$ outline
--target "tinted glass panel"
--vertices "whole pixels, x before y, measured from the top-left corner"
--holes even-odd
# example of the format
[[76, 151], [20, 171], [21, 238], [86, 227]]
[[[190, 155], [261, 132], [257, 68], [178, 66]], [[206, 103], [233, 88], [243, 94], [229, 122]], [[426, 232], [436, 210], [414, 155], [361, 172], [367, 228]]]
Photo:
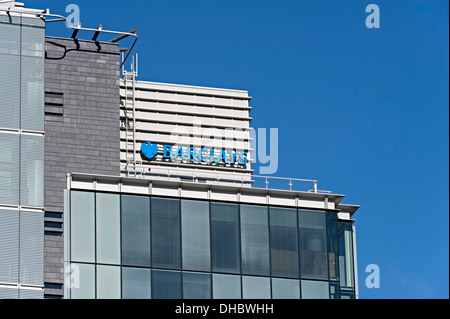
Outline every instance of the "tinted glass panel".
[[70, 219], [71, 231], [70, 229], [71, 237], [71, 261], [90, 262], [95, 262], [95, 240], [94, 236], [95, 232], [94, 227], [94, 193], [75, 191], [71, 191], [71, 205]]
[[335, 279], [335, 280], [339, 278], [338, 273], [339, 275], [338, 260], [338, 241], [337, 218], [337, 214], [333, 212], [327, 212], [326, 217], [327, 215], [327, 231], [328, 251], [328, 255], [329, 273], [330, 279]]
[[[2, 72], [0, 72], [0, 110], [3, 110], [0, 119], [0, 127], [9, 128], [20, 128], [19, 122], [20, 108], [20, 71], [20, 56], [4, 55], [0, 54], [0, 65]], [[3, 35], [3, 31], [0, 32], [0, 53], [2, 49], [1, 39]], [[1, 23], [0, 25], [0, 30], [2, 29]]]
[[21, 129], [43, 131], [44, 129], [44, 59], [42, 58], [28, 57], [22, 56], [21, 61]]
[[181, 273], [177, 271], [170, 271], [152, 270], [152, 299], [181, 299]]
[[43, 213], [20, 211], [20, 240], [19, 238], [20, 253], [19, 259], [20, 263], [20, 277], [21, 283], [43, 285], [44, 263], [44, 235], [43, 231], [44, 223], [44, 217]]
[[348, 223], [339, 223], [339, 263], [340, 283], [341, 287], [345, 287], [352, 288], [354, 285], [353, 262], [353, 256], [352, 233], [352, 224]]
[[329, 299], [329, 286], [328, 282], [320, 281], [316, 281], [302, 280], [301, 283], [301, 289], [302, 299]]
[[242, 276], [243, 294], [243, 299], [270, 299], [271, 297], [270, 278], [265, 277]]
[[150, 203], [148, 197], [140, 196], [121, 195], [121, 215], [122, 221], [121, 225], [122, 233], [122, 264], [133, 266], [150, 266]]
[[20, 166], [21, 170], [20, 187], [20, 199], [21, 205], [44, 207], [44, 137], [36, 136], [31, 136], [21, 135], [21, 159]]
[[202, 273], [195, 273], [183, 272], [183, 299], [211, 299], [211, 275]]
[[299, 210], [299, 226], [300, 254], [301, 276], [304, 278], [319, 278], [328, 279], [328, 265], [326, 235], [326, 223], [325, 212], [315, 211], [309, 211]]
[[74, 280], [73, 284], [70, 289], [71, 293], [71, 299], [95, 299], [95, 264], [72, 264], [71, 268], [74, 272]]
[[261, 206], [251, 206], [241, 205], [241, 239], [242, 261], [242, 273], [246, 274], [261, 275], [269, 275], [270, 273], [269, 248], [268, 217], [267, 207]]
[[180, 201], [171, 199], [152, 198], [152, 213], [151, 217], [152, 223], [152, 261], [153, 267], [172, 268], [176, 269], [180, 268], [181, 256], [180, 227]]
[[97, 263], [116, 264], [120, 264], [120, 196], [117, 194], [96, 193], [96, 214], [97, 258]]
[[121, 288], [120, 271], [120, 267], [116, 266], [97, 265], [97, 299], [121, 299]]
[[240, 273], [239, 227], [239, 216], [238, 205], [217, 203], [211, 203], [211, 233], [212, 255], [212, 265], [213, 271], [221, 272]]
[[241, 280], [240, 276], [236, 275], [213, 274], [213, 299], [241, 299]]
[[300, 299], [300, 285], [299, 280], [291, 279], [272, 278], [272, 299]]
[[0, 282], [18, 282], [19, 249], [19, 213], [15, 211], [0, 210]]
[[181, 203], [182, 225], [182, 251], [183, 269], [194, 270], [210, 271], [210, 243], [209, 202], [182, 200]]
[[271, 255], [272, 276], [291, 277], [299, 277], [298, 266], [298, 247], [297, 224], [297, 211], [293, 209], [270, 208], [270, 233]]
[[122, 267], [122, 299], [151, 299], [151, 270], [143, 268], [138, 268]]
[[0, 203], [18, 205], [19, 203], [19, 162], [20, 164], [19, 155], [19, 134], [6, 134], [0, 133], [0, 146], [2, 150], [0, 158]]

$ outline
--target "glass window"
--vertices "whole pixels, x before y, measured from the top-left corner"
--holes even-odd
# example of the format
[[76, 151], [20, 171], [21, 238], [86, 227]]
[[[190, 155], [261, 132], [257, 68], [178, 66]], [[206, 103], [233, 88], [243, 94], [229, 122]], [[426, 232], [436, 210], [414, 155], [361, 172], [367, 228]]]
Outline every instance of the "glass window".
[[338, 266], [338, 245], [337, 222], [337, 214], [333, 212], [326, 212], [327, 220], [327, 230], [328, 252], [328, 257], [329, 273], [330, 279], [337, 280], [339, 271]]
[[19, 289], [19, 299], [44, 299], [44, 295], [42, 290], [26, 289]]
[[211, 275], [203, 273], [197, 273], [183, 272], [183, 299], [211, 299]]
[[94, 193], [78, 191], [71, 191], [71, 201], [70, 224], [71, 228], [70, 232], [71, 236], [71, 261], [88, 262], [95, 262], [95, 240], [94, 236], [95, 232], [94, 225]]
[[20, 199], [21, 205], [44, 207], [44, 137], [36, 136], [31, 136], [21, 135], [21, 157], [20, 167], [21, 171], [20, 176]]
[[338, 283], [336, 283], [330, 282], [330, 299], [341, 299], [340, 292], [340, 288]]
[[241, 276], [237, 275], [213, 274], [213, 299], [241, 299]]
[[157, 198], [152, 198], [152, 212], [151, 216], [152, 224], [152, 261], [153, 267], [171, 268], [178, 269], [180, 268], [181, 257], [180, 226], [180, 200]]
[[95, 299], [95, 264], [72, 264], [70, 268], [74, 270], [73, 275], [74, 281], [70, 287], [71, 299]]
[[121, 299], [121, 289], [120, 268], [119, 266], [97, 265], [97, 299]]
[[21, 128], [27, 130], [44, 131], [44, 59], [40, 58], [21, 56]]
[[122, 248], [122, 265], [139, 266], [150, 266], [150, 206], [149, 197], [139, 196], [121, 195], [121, 210]]
[[21, 31], [22, 39], [21, 37], [22, 42], [21, 51], [22, 55], [40, 57], [44, 57], [44, 43], [45, 23], [40, 19], [22, 18], [22, 27]]
[[246, 274], [261, 275], [270, 275], [269, 247], [268, 222], [268, 216], [267, 207], [261, 206], [253, 206], [241, 205], [241, 239], [242, 261], [242, 273]]
[[271, 297], [270, 279], [271, 278], [267, 277], [242, 276], [242, 284], [243, 288], [242, 291], [243, 295], [243, 299], [270, 299]]
[[19, 289], [15, 288], [6, 288], [0, 287], [0, 299], [18, 299], [18, 293]]
[[299, 280], [291, 279], [276, 278], [272, 278], [272, 299], [300, 299], [300, 284]]
[[209, 203], [207, 202], [187, 200], [182, 200], [181, 203], [182, 237], [182, 251], [183, 269], [206, 271], [210, 271], [210, 239], [209, 216]]
[[326, 223], [325, 212], [319, 211], [311, 211], [299, 210], [299, 237], [301, 276], [304, 278], [319, 278], [328, 279], [328, 263], [326, 241]]
[[9, 15], [0, 14], [0, 54], [9, 54], [20, 55], [20, 28], [21, 30], [20, 22], [20, 18]]
[[211, 228], [212, 258], [212, 267], [214, 272], [240, 273], [239, 227], [239, 214], [238, 205], [234, 204], [211, 203]]
[[0, 133], [0, 145], [1, 149], [0, 164], [0, 204], [6, 204], [19, 205], [19, 161], [19, 140], [20, 136], [17, 134], [6, 134]]
[[[0, 127], [9, 128], [14, 128], [19, 129], [20, 127], [19, 123], [20, 107], [20, 71], [20, 57], [12, 55], [0, 55], [0, 63], [2, 72], [0, 72], [0, 109], [2, 110], [2, 114], [0, 118]], [[1, 39], [4, 34], [0, 31], [0, 53], [3, 47]], [[0, 30], [2, 27], [0, 23]]]
[[97, 242], [96, 240], [97, 248], [97, 263], [116, 264], [120, 264], [120, 198], [118, 194], [96, 193], [96, 230]]
[[341, 287], [345, 287], [352, 288], [354, 285], [353, 262], [352, 227], [352, 223], [340, 222], [338, 232], [339, 230], [339, 269], [340, 283]]
[[20, 235], [19, 243], [20, 249], [20, 254], [19, 258], [20, 264], [20, 279], [21, 283], [43, 285], [44, 261], [44, 235], [43, 231], [44, 223], [44, 213], [20, 211], [20, 228], [19, 226]]
[[302, 299], [329, 299], [329, 286], [328, 282], [320, 281], [301, 280], [301, 291]]
[[152, 270], [152, 299], [181, 299], [181, 273], [178, 271], [172, 271]]
[[122, 267], [122, 299], [151, 299], [151, 269], [139, 268]]
[[293, 209], [274, 208], [270, 207], [270, 234], [271, 258], [272, 276], [289, 277], [294, 277], [298, 278], [299, 274], [298, 269], [298, 248], [297, 223], [297, 211]]
[[15, 211], [0, 210], [0, 282], [18, 282], [19, 248], [19, 213]]

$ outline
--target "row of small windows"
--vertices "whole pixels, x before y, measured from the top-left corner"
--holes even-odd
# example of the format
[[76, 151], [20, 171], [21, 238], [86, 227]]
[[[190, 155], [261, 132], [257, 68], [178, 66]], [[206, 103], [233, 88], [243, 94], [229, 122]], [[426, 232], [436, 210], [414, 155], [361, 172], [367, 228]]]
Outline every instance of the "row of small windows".
[[342, 291], [337, 283], [325, 281], [291, 279], [223, 274], [217, 274], [142, 268], [125, 267], [105, 265], [80, 264], [72, 263], [71, 268], [72, 276], [70, 294], [70, 299], [198, 299], [329, 299], [350, 299], [355, 297], [353, 291]]
[[329, 280], [340, 280], [341, 287], [353, 287], [353, 259], [351, 241], [351, 224], [338, 221], [335, 212], [314, 211], [214, 202], [88, 192], [72, 191], [70, 220], [71, 262], [94, 263], [139, 267], [149, 267], [165, 269], [197, 271], [231, 274]]

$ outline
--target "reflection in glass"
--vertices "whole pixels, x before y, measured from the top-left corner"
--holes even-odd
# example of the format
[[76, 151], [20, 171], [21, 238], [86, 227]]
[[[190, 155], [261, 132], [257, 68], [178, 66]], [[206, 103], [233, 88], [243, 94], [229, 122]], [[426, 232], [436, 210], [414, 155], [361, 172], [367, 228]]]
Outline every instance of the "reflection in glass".
[[72, 263], [71, 268], [74, 272], [74, 280], [70, 289], [71, 299], [95, 299], [95, 264], [80, 264]]
[[181, 299], [181, 273], [178, 271], [172, 271], [152, 270], [152, 299]]
[[319, 211], [313, 211], [299, 210], [299, 237], [301, 274], [302, 278], [319, 278], [328, 279], [328, 264], [326, 238], [326, 223], [325, 212]]
[[272, 299], [300, 299], [300, 284], [299, 280], [291, 279], [276, 278], [272, 278]]
[[183, 299], [211, 299], [211, 275], [204, 273], [197, 273], [183, 272]]
[[70, 230], [71, 240], [71, 261], [88, 262], [95, 262], [95, 240], [94, 236], [95, 232], [94, 225], [95, 224], [94, 217], [94, 193], [78, 191], [71, 191], [71, 198], [70, 202], [71, 206], [70, 218], [71, 232]]
[[211, 234], [212, 256], [212, 268], [214, 272], [240, 273], [239, 229], [239, 216], [238, 205], [217, 203], [211, 202]]
[[213, 299], [241, 299], [241, 276], [237, 275], [213, 274]]
[[151, 202], [152, 208], [151, 220], [152, 222], [152, 263], [154, 268], [155, 267], [179, 269], [181, 261], [180, 214], [180, 200], [157, 198], [152, 198]]
[[270, 233], [271, 255], [272, 276], [289, 277], [298, 278], [298, 248], [297, 225], [297, 211], [293, 209], [276, 208], [272, 207], [270, 209]]
[[187, 200], [181, 200], [182, 240], [182, 251], [183, 269], [205, 271], [210, 271], [210, 240], [209, 203], [207, 202]]
[[301, 293], [302, 299], [329, 299], [329, 286], [328, 282], [324, 281], [301, 280]]
[[120, 264], [120, 198], [118, 194], [96, 193], [96, 226], [97, 262], [99, 263], [114, 264]]
[[98, 265], [96, 266], [97, 270], [97, 299], [121, 299], [121, 290], [120, 267], [118, 266]]
[[150, 266], [150, 206], [149, 197], [139, 196], [122, 195], [121, 200], [121, 209], [122, 249], [122, 265], [139, 266]]
[[271, 297], [270, 278], [268, 277], [242, 276], [243, 295], [243, 299], [270, 299]]
[[122, 299], [151, 299], [151, 269], [140, 268], [122, 267]]
[[270, 275], [269, 247], [268, 222], [267, 207], [261, 206], [255, 206], [241, 205], [241, 238], [242, 260], [242, 273], [246, 274], [261, 275]]

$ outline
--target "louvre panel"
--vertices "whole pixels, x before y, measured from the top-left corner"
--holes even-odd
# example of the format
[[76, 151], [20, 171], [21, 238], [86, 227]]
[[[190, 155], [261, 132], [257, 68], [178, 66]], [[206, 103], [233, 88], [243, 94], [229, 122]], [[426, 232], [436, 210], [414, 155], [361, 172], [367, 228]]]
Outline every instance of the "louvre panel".
[[0, 299], [18, 299], [18, 289], [16, 288], [8, 288], [0, 287]]
[[34, 290], [28, 289], [20, 289], [19, 292], [19, 299], [43, 299], [44, 297], [43, 290], [38, 290], [32, 289]]
[[6, 134], [0, 133], [0, 147], [1, 151], [0, 156], [0, 204], [8, 204], [19, 205], [19, 135], [13, 134]]
[[0, 210], [0, 282], [9, 282], [14, 283], [18, 281], [19, 241], [19, 213], [15, 211]]
[[22, 56], [21, 67], [21, 128], [27, 130], [44, 131], [44, 59], [39, 57], [32, 57]]
[[20, 211], [20, 279], [21, 283], [43, 285], [43, 269], [44, 265], [43, 261], [44, 253], [44, 234], [43, 230], [44, 222], [44, 214], [40, 213]]
[[22, 135], [21, 140], [21, 159], [20, 201], [21, 205], [44, 207], [44, 137], [38, 136], [30, 136]]
[[[0, 127], [19, 129], [20, 103], [20, 71], [20, 56], [0, 54], [0, 108], [1, 112], [0, 121]], [[1, 42], [2, 33], [0, 32], [0, 53], [2, 45]], [[0, 29], [1, 31], [1, 23], [0, 25]]]

